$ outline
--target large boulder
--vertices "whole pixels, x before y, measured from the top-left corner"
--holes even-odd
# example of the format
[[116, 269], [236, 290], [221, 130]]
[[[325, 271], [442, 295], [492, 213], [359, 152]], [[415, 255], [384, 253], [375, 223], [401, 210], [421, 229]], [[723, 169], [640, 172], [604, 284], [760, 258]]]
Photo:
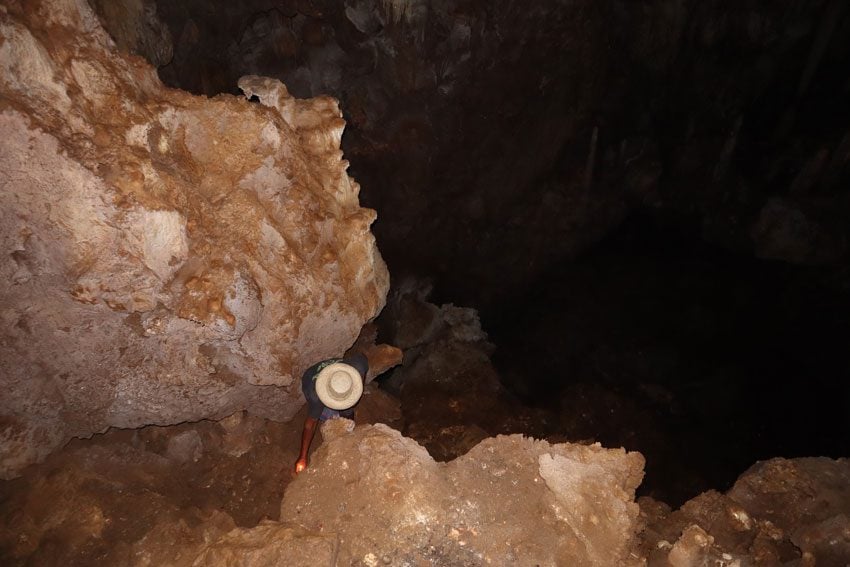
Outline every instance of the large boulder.
[[335, 99], [295, 100], [278, 81], [246, 76], [239, 84], [257, 103], [227, 95], [209, 99], [164, 88], [153, 69], [136, 57], [120, 55], [85, 0], [48, 0], [0, 4], [0, 254], [0, 321], [0, 478], [10, 478], [74, 436], [87, 436], [111, 426], [130, 427], [224, 417], [242, 409], [273, 419], [289, 419], [303, 402], [296, 378], [307, 366], [324, 357], [340, 354], [355, 340], [362, 325], [383, 308], [389, 275], [369, 230], [376, 213], [358, 206], [359, 186], [347, 174], [339, 146], [344, 124]]
[[[675, 510], [646, 496], [633, 503], [643, 461], [639, 454], [590, 446], [546, 443], [514, 435], [488, 439], [451, 463], [437, 463], [416, 443], [383, 426], [356, 426], [346, 420], [331, 420], [322, 428], [326, 443], [315, 452], [310, 467], [289, 483], [300, 429], [239, 413], [222, 421], [111, 432], [91, 440], [73, 442], [19, 479], [0, 484], [0, 565], [28, 565], [239, 566], [436, 565], [642, 565], [654, 567], [817, 565], [845, 567], [850, 556], [850, 460], [825, 458], [775, 459], [754, 465], [725, 493], [708, 491]], [[190, 459], [173, 451], [189, 439]]]
[[688, 567], [694, 565], [753, 565], [758, 566], [791, 565], [844, 566], [850, 562], [850, 459], [819, 458], [787, 459], [779, 458], [757, 463], [740, 476], [732, 488], [724, 494], [714, 491], [708, 491], [689, 501], [672, 513], [663, 505], [644, 498], [639, 502], [648, 527], [642, 535], [642, 546], [651, 567]]
[[[418, 443], [382, 425], [356, 427], [350, 420], [329, 420], [322, 429], [325, 442], [315, 453], [309, 468], [290, 483], [290, 469], [297, 447], [297, 428], [238, 414], [221, 421], [111, 432], [92, 440], [76, 441], [21, 478], [0, 485], [0, 564], [131, 565], [138, 567], [242, 566], [443, 565], [632, 565], [638, 512], [633, 493], [642, 476], [640, 454], [578, 445], [553, 445], [516, 435], [488, 439], [452, 463], [436, 463]], [[200, 459], [174, 458], [172, 445], [190, 435], [200, 442]], [[233, 454], [233, 441], [252, 430], [246, 453]]]
[[281, 519], [299, 523], [312, 532], [339, 536], [337, 563], [341, 565], [416, 564], [462, 565], [630, 565], [639, 563], [633, 552], [633, 537], [637, 530], [638, 509], [633, 494], [642, 477], [643, 457], [638, 453], [569, 444], [554, 445], [517, 435], [488, 438], [465, 455], [445, 464], [435, 462], [420, 444], [383, 425], [355, 427], [346, 420], [332, 420], [322, 429], [326, 442], [316, 453], [310, 467], [289, 486], [281, 506]]

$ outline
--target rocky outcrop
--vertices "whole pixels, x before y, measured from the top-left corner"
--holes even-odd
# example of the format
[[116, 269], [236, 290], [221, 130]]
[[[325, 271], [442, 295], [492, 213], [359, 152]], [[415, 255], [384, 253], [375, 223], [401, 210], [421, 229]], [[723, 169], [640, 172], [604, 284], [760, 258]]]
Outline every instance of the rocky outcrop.
[[[638, 511], [633, 492], [641, 477], [642, 457], [637, 453], [573, 445], [554, 445], [518, 436], [489, 439], [462, 458], [447, 464], [436, 463], [419, 444], [382, 425], [356, 426], [348, 420], [332, 420], [323, 427], [324, 440], [309, 468], [291, 483], [280, 505], [297, 447], [298, 428], [236, 414], [219, 423], [206, 422], [110, 433], [59, 451], [23, 478], [0, 484], [0, 560], [5, 565], [42, 564], [84, 565], [105, 564], [145, 566], [284, 565], [298, 566], [385, 565], [632, 564]], [[198, 461], [173, 454], [174, 442], [190, 436], [200, 440]]]
[[324, 443], [315, 453], [308, 469], [291, 482], [290, 471], [297, 451], [301, 428], [237, 413], [221, 421], [117, 431], [72, 443], [22, 478], [0, 483], [0, 562], [4, 565], [53, 565], [216, 566], [290, 565], [294, 567], [353, 565], [646, 565], [650, 567], [737, 566], [844, 566], [850, 557], [850, 464], [847, 459], [776, 459], [756, 464], [727, 492], [708, 491], [676, 510], [645, 496], [634, 503], [634, 491], [642, 476], [643, 458], [637, 453], [571, 444], [554, 444], [514, 435], [489, 438], [455, 461], [437, 464], [419, 444], [382, 425], [358, 425], [335, 419], [323, 426]]
[[239, 412], [217, 423], [207, 421], [165, 427], [151, 426], [136, 430], [114, 430], [87, 440], [76, 440], [48, 457], [45, 463], [32, 466], [22, 478], [0, 482], [0, 562], [4, 565], [22, 565], [28, 562], [45, 565], [173, 565], [195, 545], [218, 538], [239, 526], [255, 526], [264, 518], [277, 517], [280, 500], [290, 475], [284, 474], [297, 457], [297, 428]]
[[648, 526], [642, 537], [649, 567], [707, 565], [753, 565], [757, 566], [790, 565], [845, 566], [850, 559], [850, 463], [847, 459], [805, 458], [793, 460], [774, 459], [756, 464], [742, 475], [725, 495], [715, 491], [703, 493], [672, 513], [662, 504], [646, 499], [641, 499], [641, 507]]
[[295, 377], [316, 360], [341, 353], [356, 339], [361, 326], [383, 308], [389, 276], [369, 230], [376, 213], [358, 206], [358, 185], [349, 177], [339, 147], [344, 121], [334, 99], [296, 100], [275, 80], [246, 76], [239, 85], [260, 104], [229, 96], [207, 99], [164, 88], [152, 68], [138, 59], [119, 55], [85, 0], [4, 3], [0, 8], [0, 252], [7, 259], [0, 264], [0, 389], [0, 476], [8, 478], [74, 436], [86, 436], [110, 426], [127, 427], [223, 417], [241, 409], [282, 420], [291, 417], [303, 402]]
[[632, 497], [642, 477], [643, 458], [637, 453], [568, 444], [554, 445], [516, 435], [485, 440], [467, 454], [445, 465], [436, 463], [419, 444], [382, 425], [351, 428], [352, 423], [337, 419], [323, 427], [326, 442], [316, 454], [312, 465], [290, 485], [282, 503], [281, 518], [290, 519], [318, 533], [336, 533], [340, 544], [337, 565], [368, 564], [510, 565], [638, 565], [632, 546], [638, 512]]

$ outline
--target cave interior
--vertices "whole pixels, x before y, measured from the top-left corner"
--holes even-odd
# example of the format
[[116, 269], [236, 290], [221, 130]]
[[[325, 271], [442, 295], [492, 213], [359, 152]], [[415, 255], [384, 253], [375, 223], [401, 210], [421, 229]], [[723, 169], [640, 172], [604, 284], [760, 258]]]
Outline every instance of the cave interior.
[[[504, 412], [520, 406], [534, 419], [526, 433], [640, 451], [646, 458], [646, 476], [638, 492], [677, 506], [707, 489], [726, 490], [754, 462], [775, 457], [846, 457], [850, 439], [850, 255], [850, 5], [841, 0], [709, 2], [691, 0], [496, 2], [469, 0], [247, 0], [146, 1], [135, 22], [110, 9], [110, 0], [90, 0], [119, 49], [150, 61], [166, 86], [208, 97], [241, 94], [236, 83], [244, 74], [277, 78], [296, 98], [336, 97], [346, 123], [341, 146], [351, 176], [360, 184], [359, 203], [378, 212], [372, 230], [392, 278], [391, 298], [421, 288], [428, 303], [476, 309], [491, 347], [490, 358], [505, 391]], [[376, 322], [380, 338], [392, 343], [397, 311], [386, 309]], [[138, 28], [135, 45], [122, 44], [116, 31], [122, 25]], [[398, 370], [378, 379], [388, 392], [399, 393]], [[291, 434], [274, 430], [276, 442], [294, 443]], [[259, 519], [247, 512], [236, 519], [247, 525]], [[139, 432], [117, 431], [129, 440]], [[440, 405], [439, 396], [422, 403]]]
[[[649, 455], [647, 488], [676, 502], [707, 488], [727, 488], [743, 468], [770, 456], [844, 455], [850, 436], [850, 362], [846, 356], [850, 308], [846, 249], [850, 142], [850, 16], [842, 2], [737, 3], [609, 2], [550, 3], [404, 2], [384, 13], [377, 2], [221, 2], [157, 2], [157, 12], [174, 39], [173, 57], [158, 70], [165, 83], [198, 94], [235, 93], [236, 78], [249, 73], [279, 77], [298, 98], [329, 94], [339, 99], [347, 124], [342, 146], [353, 177], [361, 183], [361, 203], [379, 212], [373, 229], [395, 282], [417, 277], [433, 285], [432, 301], [476, 308], [495, 347], [494, 361], [505, 384], [523, 403], [578, 415], [564, 434], [638, 449]], [[696, 445], [686, 463], [678, 456]]]

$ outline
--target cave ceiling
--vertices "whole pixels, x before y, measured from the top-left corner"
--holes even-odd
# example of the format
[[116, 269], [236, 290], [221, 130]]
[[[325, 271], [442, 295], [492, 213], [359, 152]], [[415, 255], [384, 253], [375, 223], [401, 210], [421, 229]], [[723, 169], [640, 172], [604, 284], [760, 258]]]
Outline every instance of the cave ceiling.
[[[362, 184], [361, 201], [380, 213], [374, 231], [393, 274], [431, 277], [441, 297], [486, 309], [518, 294], [554, 266], [585, 251], [636, 209], [676, 220], [703, 239], [749, 255], [804, 265], [837, 266], [845, 264], [850, 117], [845, 109], [850, 86], [850, 9], [840, 0], [723, 3], [673, 0], [540, 2], [317, 0], [189, 1], [149, 4], [146, 14], [166, 27], [174, 45], [171, 60], [158, 69], [166, 84], [209, 96], [236, 91], [237, 78], [248, 73], [279, 77], [298, 98], [328, 94], [340, 100], [347, 126], [342, 145], [353, 176]], [[153, 60], [168, 51], [160, 41]]]

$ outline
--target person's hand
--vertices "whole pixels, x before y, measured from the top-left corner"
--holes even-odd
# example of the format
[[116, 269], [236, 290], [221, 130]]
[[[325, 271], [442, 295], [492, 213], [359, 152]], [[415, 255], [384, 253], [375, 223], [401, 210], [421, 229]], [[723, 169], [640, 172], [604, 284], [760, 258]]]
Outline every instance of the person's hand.
[[294, 470], [294, 474], [296, 475], [300, 473], [307, 468], [307, 463], [306, 459], [300, 459], [295, 463]]

